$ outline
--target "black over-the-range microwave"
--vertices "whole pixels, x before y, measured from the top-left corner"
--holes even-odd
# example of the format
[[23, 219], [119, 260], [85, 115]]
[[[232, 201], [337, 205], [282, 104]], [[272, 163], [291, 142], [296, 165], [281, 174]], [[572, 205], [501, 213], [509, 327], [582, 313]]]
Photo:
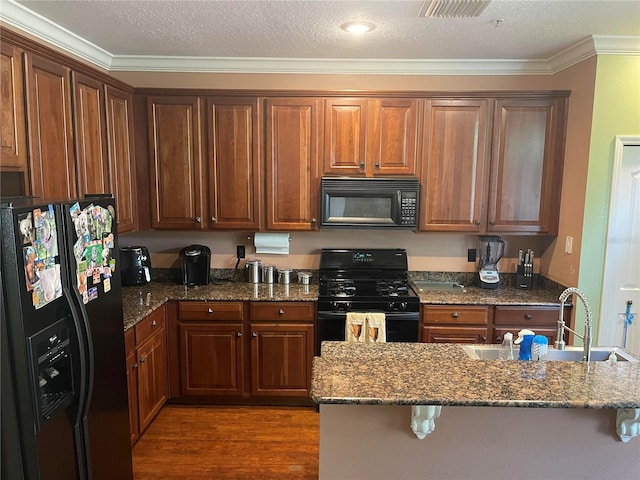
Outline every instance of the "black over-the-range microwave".
[[321, 180], [321, 227], [352, 228], [393, 228], [416, 229], [418, 220], [419, 193], [420, 189], [419, 180], [414, 177], [379, 178], [324, 177]]

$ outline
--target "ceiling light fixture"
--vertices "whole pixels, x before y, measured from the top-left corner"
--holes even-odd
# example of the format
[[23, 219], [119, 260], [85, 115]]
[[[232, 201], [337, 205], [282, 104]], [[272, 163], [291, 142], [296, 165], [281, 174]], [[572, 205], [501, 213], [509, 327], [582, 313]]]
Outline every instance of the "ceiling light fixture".
[[358, 35], [369, 32], [375, 29], [375, 25], [371, 23], [367, 22], [362, 22], [359, 21], [355, 22], [349, 22], [341, 25], [341, 29], [353, 34]]

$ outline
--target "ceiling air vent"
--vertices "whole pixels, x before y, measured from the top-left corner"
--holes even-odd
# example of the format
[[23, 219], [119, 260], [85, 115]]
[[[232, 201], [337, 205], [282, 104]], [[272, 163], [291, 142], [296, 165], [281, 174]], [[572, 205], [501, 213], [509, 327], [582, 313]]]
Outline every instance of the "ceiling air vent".
[[484, 11], [492, 0], [425, 0], [419, 14], [420, 17], [435, 18], [450, 18], [477, 17]]

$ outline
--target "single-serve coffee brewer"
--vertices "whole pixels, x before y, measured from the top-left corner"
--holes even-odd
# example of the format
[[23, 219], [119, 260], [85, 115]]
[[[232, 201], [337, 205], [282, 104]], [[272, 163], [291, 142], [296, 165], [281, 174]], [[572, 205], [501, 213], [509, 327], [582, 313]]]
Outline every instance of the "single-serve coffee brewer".
[[479, 265], [479, 286], [482, 288], [493, 289], [499, 286], [500, 279], [497, 266], [498, 262], [503, 257], [505, 244], [503, 240], [498, 236], [480, 236]]
[[182, 249], [180, 253], [182, 268], [182, 284], [188, 286], [207, 285], [209, 282], [211, 249], [203, 245], [191, 245]]

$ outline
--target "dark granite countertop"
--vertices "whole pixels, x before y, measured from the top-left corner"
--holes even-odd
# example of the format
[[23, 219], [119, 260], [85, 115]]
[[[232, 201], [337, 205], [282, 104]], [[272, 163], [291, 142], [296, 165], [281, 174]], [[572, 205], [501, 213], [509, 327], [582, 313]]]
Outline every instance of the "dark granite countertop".
[[322, 342], [322, 357], [314, 357], [311, 396], [316, 403], [353, 404], [417, 405], [538, 407], [551, 408], [640, 408], [640, 363], [620, 362], [613, 364], [606, 362], [530, 362], [469, 359], [458, 344], [391, 343], [379, 344], [358, 344], [343, 342]]
[[434, 290], [419, 292], [416, 288], [422, 304], [438, 304], [445, 305], [450, 304], [473, 305], [508, 305], [557, 306], [560, 304], [559, 297], [560, 291], [550, 290], [525, 290], [512, 287], [503, 287], [495, 289], [483, 289], [476, 286], [469, 286], [462, 289], [454, 289], [442, 291]]
[[316, 301], [318, 296], [318, 284], [306, 285], [292, 284], [288, 285], [276, 284], [253, 284], [242, 282], [213, 283], [205, 286], [189, 287], [172, 283], [152, 282], [146, 285], [137, 287], [123, 287], [123, 302], [124, 324], [125, 331], [130, 328], [168, 300], [233, 301]]

